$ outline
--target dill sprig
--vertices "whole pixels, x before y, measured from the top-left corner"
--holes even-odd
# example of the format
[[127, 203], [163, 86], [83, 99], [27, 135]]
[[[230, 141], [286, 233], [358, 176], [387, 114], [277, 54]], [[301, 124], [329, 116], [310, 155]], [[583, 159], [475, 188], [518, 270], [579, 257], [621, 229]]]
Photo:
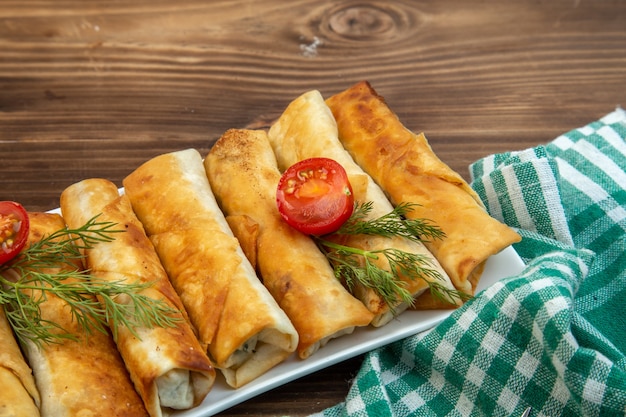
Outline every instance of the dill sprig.
[[[469, 295], [444, 285], [442, 275], [434, 266], [430, 258], [421, 254], [413, 253], [394, 248], [387, 248], [376, 250], [366, 250], [339, 244], [328, 239], [331, 235], [371, 235], [389, 238], [399, 236], [414, 241], [420, 241], [424, 238], [429, 239], [440, 239], [446, 236], [438, 227], [423, 219], [406, 219], [405, 215], [413, 209], [414, 204], [400, 204], [390, 212], [380, 217], [372, 219], [367, 218], [372, 208], [372, 201], [361, 204], [356, 203], [353, 214], [339, 230], [330, 235], [322, 236], [314, 236], [316, 243], [332, 265], [336, 277], [344, 282], [350, 291], [357, 283], [376, 292], [392, 311], [400, 303], [414, 304], [413, 297], [406, 287], [406, 278], [413, 280], [422, 279], [426, 282], [433, 296], [448, 303], [454, 304], [458, 301], [468, 299]], [[390, 269], [383, 269], [375, 263], [382, 256], [386, 259]]]
[[98, 278], [82, 268], [84, 252], [99, 243], [113, 241], [115, 234], [125, 230], [115, 228], [116, 224], [109, 222], [97, 222], [97, 216], [78, 229], [67, 228], [56, 231], [33, 243], [10, 262], [0, 266], [0, 305], [4, 306], [7, 318], [18, 338], [22, 341], [30, 340], [39, 346], [48, 343], [59, 343], [67, 339], [78, 340], [77, 336], [56, 323], [42, 317], [41, 306], [51, 294], [66, 302], [73, 320], [89, 335], [94, 331], [106, 333], [109, 325], [115, 338], [118, 326], [126, 326], [137, 338], [136, 327], [173, 326], [178, 319], [175, 315], [176, 311], [161, 300], [155, 300], [140, 293], [153, 283], [127, 283], [123, 281], [107, 281]]
[[360, 204], [355, 202], [355, 207], [352, 215], [339, 229], [335, 234], [358, 235], [356, 234], [375, 235], [385, 237], [391, 237], [400, 236], [413, 241], [427, 241], [441, 239], [445, 237], [445, 233], [430, 221], [426, 219], [407, 219], [406, 214], [412, 211], [419, 204], [411, 203], [402, 203], [394, 207], [392, 211], [372, 220], [367, 218], [372, 209], [373, 204], [371, 201]]

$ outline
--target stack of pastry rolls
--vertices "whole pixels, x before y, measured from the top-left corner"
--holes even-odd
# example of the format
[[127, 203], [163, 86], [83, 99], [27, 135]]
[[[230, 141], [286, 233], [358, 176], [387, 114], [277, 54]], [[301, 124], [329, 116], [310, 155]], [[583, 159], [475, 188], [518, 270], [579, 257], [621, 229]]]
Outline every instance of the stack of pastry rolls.
[[112, 182], [101, 179], [87, 179], [72, 185], [64, 190], [61, 196], [61, 208], [64, 219], [70, 228], [77, 229], [96, 216], [99, 221], [112, 223], [126, 231], [115, 235], [112, 241], [100, 242], [86, 251], [86, 267], [97, 279], [135, 283], [150, 283], [148, 287], [142, 290], [142, 294], [165, 303], [175, 312], [177, 320], [175, 326], [140, 327], [133, 330], [121, 324], [110, 330], [117, 335], [116, 344], [136, 389], [150, 414], [159, 417], [174, 410], [187, 409], [198, 405], [210, 391], [215, 379], [215, 369], [201, 346], [189, 321], [186, 312], [141, 224], [134, 213], [127, 196], [118, 194], [118, 189]]
[[[310, 357], [334, 338], [346, 337], [360, 327], [382, 327], [405, 309], [455, 308], [463, 301], [459, 298], [438, 299], [428, 290], [434, 279], [444, 288], [473, 295], [487, 259], [521, 238], [512, 229], [490, 217], [469, 185], [434, 154], [424, 135], [409, 131], [368, 83], [363, 81], [325, 100], [318, 90], [309, 91], [292, 101], [268, 130], [234, 129], [224, 132], [203, 159], [197, 150], [187, 149], [151, 158], [123, 179], [123, 189], [104, 179], [88, 179], [71, 185], [61, 194], [61, 214], [31, 213], [31, 243], [63, 227], [78, 228], [97, 215], [99, 221], [114, 223], [125, 232], [85, 250], [85, 265], [77, 265], [102, 280], [149, 284], [142, 293], [173, 308], [177, 325], [132, 329], [113, 325], [108, 333], [87, 335], [73, 322], [61, 300], [51, 297], [42, 306], [42, 315], [77, 336], [53, 347], [24, 343], [24, 359], [0, 309], [0, 354], [0, 384], [12, 388], [0, 393], [0, 417], [5, 409], [11, 416], [68, 415], [160, 416], [199, 405], [210, 394], [218, 368], [228, 386], [239, 389], [295, 354], [300, 360]], [[332, 158], [346, 169], [357, 203], [372, 203], [366, 220], [388, 215], [398, 204], [411, 203], [409, 218], [429, 220], [446, 236], [421, 243], [402, 237], [327, 235], [332, 242], [368, 251], [395, 249], [421, 256], [433, 273], [420, 278], [399, 276], [414, 300], [389, 305], [373, 290], [361, 285], [347, 287], [311, 237], [293, 229], [281, 218], [276, 205], [276, 190], [283, 171], [299, 161], [315, 157]], [[383, 257], [375, 263], [384, 270], [391, 267]], [[6, 399], [9, 394], [18, 398], [19, 405]]]
[[236, 388], [249, 382], [284, 360], [295, 350], [298, 342], [298, 334], [287, 316], [259, 280], [252, 266], [244, 254], [219, 208], [207, 179], [200, 154], [194, 148], [159, 156], [145, 163], [124, 179], [125, 192], [143, 225], [189, 315], [191, 322], [197, 330], [200, 343], [224, 375], [228, 384]]
[[[371, 202], [371, 208], [365, 220], [375, 219], [391, 212], [393, 208], [383, 191], [363, 169], [356, 163], [340, 142], [335, 119], [318, 90], [313, 90], [302, 95], [290, 103], [279, 119], [270, 127], [268, 136], [278, 162], [279, 168], [283, 170], [303, 159], [319, 157], [330, 158], [340, 163], [346, 171], [352, 185], [355, 201], [362, 203]], [[405, 287], [414, 299], [412, 303], [422, 305], [426, 299], [434, 300], [428, 288], [428, 281], [436, 280], [439, 284], [448, 289], [455, 290], [447, 274], [436, 259], [421, 242], [398, 236], [390, 238], [378, 236], [359, 235], [347, 236], [336, 235], [328, 238], [342, 244], [369, 251], [380, 251], [388, 249], [396, 249], [420, 256], [424, 261], [423, 267], [431, 270], [421, 278], [401, 276]], [[390, 306], [383, 301], [380, 296], [372, 290], [361, 286], [355, 286], [354, 293], [368, 308], [374, 314], [373, 325], [378, 327], [387, 323], [395, 316], [410, 306], [407, 302], [399, 302]], [[443, 307], [460, 306], [461, 298], [449, 297], [441, 303]], [[390, 270], [389, 262], [383, 256], [374, 262], [382, 269]]]

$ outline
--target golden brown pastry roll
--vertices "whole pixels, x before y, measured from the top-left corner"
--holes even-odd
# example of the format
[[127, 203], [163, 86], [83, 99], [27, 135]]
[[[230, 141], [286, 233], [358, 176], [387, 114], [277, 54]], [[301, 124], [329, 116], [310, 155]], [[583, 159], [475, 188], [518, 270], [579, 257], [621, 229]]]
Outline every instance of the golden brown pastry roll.
[[362, 82], [326, 100], [337, 122], [340, 141], [358, 164], [381, 186], [393, 204], [408, 203], [420, 204], [408, 217], [431, 219], [447, 236], [441, 240], [435, 240], [425, 243], [447, 272], [456, 288], [469, 294], [473, 294], [487, 259], [521, 238], [514, 230], [489, 216], [479, 198], [463, 178], [439, 159], [432, 150], [423, 134], [416, 135], [405, 127], [384, 101], [367, 82]]
[[[302, 95], [290, 103], [278, 120], [269, 129], [268, 136], [277, 159], [279, 169], [283, 171], [297, 162], [308, 158], [319, 157], [326, 157], [334, 160], [344, 167], [352, 184], [355, 201], [362, 203], [371, 202], [371, 210], [366, 220], [381, 217], [391, 212], [393, 207], [381, 189], [361, 167], [357, 165], [338, 139], [337, 125], [331, 112], [318, 90], [312, 90]], [[422, 244], [403, 237], [390, 238], [378, 236], [357, 235], [351, 236], [331, 236], [325, 238], [345, 245], [366, 250], [382, 250], [397, 249], [426, 258], [423, 267], [431, 270], [433, 275], [415, 279], [403, 276], [405, 287], [415, 299], [429, 287], [425, 280], [435, 281], [451, 290], [455, 290], [447, 274], [436, 259]], [[393, 318], [392, 312], [399, 313], [408, 307], [407, 303], [394, 304], [392, 310], [377, 293], [362, 286], [356, 286], [353, 293], [376, 315], [371, 324], [378, 327], [387, 323]], [[375, 262], [381, 269], [390, 270], [389, 262], [382, 256]], [[451, 298], [448, 303], [450, 307], [456, 306], [461, 300]]]
[[249, 130], [228, 130], [214, 145], [204, 162], [210, 184], [220, 206], [227, 215], [251, 219], [258, 224], [256, 249], [257, 267], [264, 284], [293, 323], [299, 335], [298, 356], [305, 359], [332, 338], [352, 332], [357, 326], [367, 326], [374, 317], [359, 301], [349, 294], [336, 278], [326, 258], [310, 238], [287, 225], [279, 215], [275, 200], [276, 188], [281, 175], [277, 167], [275, 158], [265, 132]]
[[[41, 395], [41, 417], [82, 416], [140, 417], [148, 415], [141, 399], [135, 390], [111, 335], [96, 331], [89, 333], [69, 314], [67, 303], [52, 293], [48, 293], [46, 301], [40, 304], [42, 318], [58, 324], [66, 332], [74, 336], [75, 340], [65, 338], [56, 343], [37, 345], [30, 341], [25, 341], [23, 345]], [[48, 213], [29, 213], [30, 229], [28, 244], [38, 242], [44, 237], [64, 228], [65, 223], [60, 215]], [[65, 264], [45, 271], [51, 273], [70, 271], [70, 266]], [[76, 265], [76, 269], [80, 269], [83, 265]]]
[[118, 326], [112, 330], [117, 333], [116, 344], [135, 386], [151, 416], [160, 416], [172, 410], [188, 409], [199, 404], [206, 396], [214, 383], [215, 371], [206, 353], [199, 343], [189, 322], [185, 310], [140, 222], [136, 217], [127, 196], [118, 196], [117, 187], [109, 181], [101, 179], [88, 179], [74, 184], [64, 190], [61, 196], [61, 208], [64, 219], [70, 228], [78, 228], [97, 215], [100, 222], [112, 222], [125, 232], [116, 234], [111, 242], [101, 242], [86, 251], [86, 266], [95, 277], [103, 280], [136, 283], [152, 283], [140, 292], [146, 296], [164, 302], [176, 311], [176, 326], [157, 326], [150, 328], [136, 327], [137, 338], [126, 326]]
[[238, 240], [241, 248], [243, 252], [253, 268], [256, 269], [257, 261], [257, 249], [256, 245], [257, 243], [259, 226], [254, 220], [244, 215], [238, 216], [229, 216], [225, 218], [230, 228], [234, 235]]
[[200, 154], [194, 148], [162, 155], [147, 161], [123, 181], [125, 192], [156, 250], [198, 333], [201, 344], [207, 348], [217, 367], [221, 369], [229, 385], [239, 387], [259, 376], [288, 357], [297, 348], [298, 334], [286, 315], [260, 281], [230, 228], [216, 201], [208, 181]]
[[0, 417], [39, 417], [40, 415], [38, 407], [40, 403], [40, 396], [30, 367], [26, 362], [5, 315], [4, 307], [0, 304]]

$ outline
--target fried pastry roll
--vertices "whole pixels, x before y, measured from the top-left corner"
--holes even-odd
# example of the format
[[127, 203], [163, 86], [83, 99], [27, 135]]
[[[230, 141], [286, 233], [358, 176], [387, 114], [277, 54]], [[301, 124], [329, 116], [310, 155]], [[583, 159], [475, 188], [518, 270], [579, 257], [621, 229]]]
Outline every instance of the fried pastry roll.
[[15, 338], [10, 325], [5, 315], [4, 307], [0, 304], [0, 388], [0, 417], [39, 417], [40, 394], [36, 386], [32, 371], [25, 359]]
[[194, 148], [162, 155], [148, 161], [124, 179], [123, 186], [135, 212], [142, 223], [189, 315], [198, 332], [200, 342], [208, 351], [224, 375], [228, 384], [237, 388], [259, 376], [288, 357], [297, 348], [298, 334], [289, 319], [260, 281], [237, 241], [217, 203], [209, 184], [200, 154]]
[[488, 215], [480, 199], [463, 178], [437, 157], [423, 134], [416, 135], [405, 127], [398, 118], [368, 83], [364, 81], [326, 100], [337, 122], [340, 141], [358, 164], [376, 181], [389, 197], [393, 205], [405, 202], [419, 204], [408, 217], [431, 219], [447, 236], [443, 239], [425, 243], [447, 272], [456, 288], [468, 294], [473, 294], [487, 259], [521, 238], [514, 230]]
[[327, 260], [310, 238], [287, 225], [280, 216], [275, 203], [276, 188], [281, 175], [276, 165], [276, 161], [265, 131], [233, 130], [226, 132], [212, 148], [204, 162], [210, 184], [220, 206], [226, 215], [255, 222], [258, 226], [256, 233], [256, 265], [264, 284], [293, 323], [299, 335], [298, 356], [306, 359], [330, 339], [352, 332], [356, 327], [368, 325], [374, 316], [347, 291], [335, 277]]
[[[104, 333], [94, 330], [89, 333], [70, 315], [68, 303], [52, 293], [47, 293], [45, 302], [40, 303], [42, 319], [58, 324], [64, 331], [72, 335], [74, 339], [64, 338], [55, 343], [43, 344], [39, 347], [33, 341], [25, 341], [23, 345], [27, 358], [33, 370], [34, 376], [41, 395], [41, 417], [82, 416], [140, 417], [149, 416], [140, 398], [134, 387], [110, 333]], [[65, 223], [60, 215], [48, 213], [29, 213], [30, 229], [28, 244], [36, 243], [46, 236], [65, 228]], [[44, 272], [61, 273], [83, 268], [81, 264], [71, 265], [65, 263], [48, 269]]]
[[[334, 160], [344, 167], [353, 187], [354, 199], [360, 203], [371, 203], [371, 210], [365, 220], [376, 219], [391, 212], [393, 207], [381, 189], [361, 167], [357, 165], [338, 139], [337, 125], [331, 112], [318, 90], [312, 90], [302, 95], [290, 103], [280, 117], [270, 128], [268, 136], [277, 159], [279, 169], [283, 171], [295, 163], [308, 158], [319, 157], [326, 157]], [[455, 290], [447, 274], [436, 259], [423, 244], [403, 237], [389, 237], [361, 235], [331, 235], [326, 238], [337, 243], [369, 251], [398, 250], [413, 254], [424, 261], [418, 268], [424, 268], [425, 272], [421, 277], [413, 277], [401, 276], [406, 288], [415, 299], [427, 290], [429, 281], [433, 281], [450, 290]], [[354, 293], [368, 308], [376, 316], [372, 322], [373, 326], [381, 326], [389, 322], [393, 317], [393, 313], [399, 314], [410, 305], [400, 301], [391, 307], [375, 292], [362, 286], [355, 286]], [[382, 269], [390, 270], [389, 262], [381, 255], [375, 263]], [[459, 298], [448, 297], [447, 301], [448, 307], [456, 307], [460, 302]]]
[[111, 222], [124, 232], [115, 234], [115, 239], [109, 242], [100, 242], [86, 251], [86, 266], [98, 279], [134, 283], [151, 283], [149, 287], [140, 291], [146, 296], [164, 302], [174, 310], [177, 320], [174, 326], [136, 327], [137, 338], [126, 326], [117, 326], [113, 331], [117, 333], [116, 344], [135, 386], [151, 416], [162, 416], [171, 410], [187, 409], [197, 405], [205, 398], [214, 383], [215, 371], [210, 360], [198, 341], [190, 324], [185, 310], [140, 222], [135, 215], [126, 195], [118, 195], [117, 187], [109, 181], [102, 179], [88, 179], [74, 184], [64, 190], [61, 196], [61, 212], [69, 227], [78, 228], [97, 215], [100, 222]]

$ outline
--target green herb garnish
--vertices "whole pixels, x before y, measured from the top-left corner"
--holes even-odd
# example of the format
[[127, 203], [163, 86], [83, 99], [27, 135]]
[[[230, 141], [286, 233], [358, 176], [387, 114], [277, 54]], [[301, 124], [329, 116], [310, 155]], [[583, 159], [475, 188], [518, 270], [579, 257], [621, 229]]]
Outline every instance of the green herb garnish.
[[438, 227], [426, 219], [406, 219], [406, 214], [412, 211], [417, 204], [411, 203], [402, 203], [394, 207], [392, 211], [378, 218], [366, 220], [372, 209], [373, 202], [366, 202], [362, 204], [355, 203], [355, 208], [350, 218], [335, 232], [336, 234], [353, 235], [361, 234], [388, 237], [400, 236], [413, 241], [427, 241], [441, 239], [445, 237], [445, 233]]
[[109, 325], [115, 338], [117, 326], [125, 326], [136, 336], [136, 327], [173, 326], [179, 320], [176, 316], [177, 311], [162, 300], [156, 300], [139, 293], [153, 283], [128, 283], [121, 281], [108, 281], [100, 279], [82, 269], [82, 261], [85, 257], [84, 252], [99, 243], [114, 241], [114, 234], [125, 231], [110, 222], [96, 222], [97, 216], [78, 229], [62, 229], [47, 236], [23, 250], [19, 256], [10, 262], [0, 266], [0, 305], [5, 308], [6, 316], [16, 335], [22, 341], [30, 340], [39, 346], [46, 343], [59, 343], [66, 339], [77, 340], [77, 336], [69, 332], [58, 324], [42, 317], [40, 307], [48, 298], [48, 294], [53, 294], [66, 302], [72, 317], [88, 335], [95, 330], [106, 333]]
[[[468, 299], [470, 296], [460, 291], [451, 289], [442, 284], [443, 277], [433, 266], [431, 259], [422, 255], [391, 248], [376, 250], [365, 250], [335, 243], [327, 238], [332, 235], [370, 235], [390, 238], [398, 236], [414, 241], [442, 239], [446, 234], [435, 225], [424, 219], [406, 219], [405, 215], [416, 205], [407, 203], [398, 205], [389, 213], [374, 219], [367, 219], [372, 207], [371, 201], [361, 204], [356, 203], [353, 214], [339, 230], [330, 235], [322, 236], [314, 236], [315, 241], [332, 265], [336, 277], [346, 283], [350, 291], [358, 284], [375, 291], [392, 310], [400, 303], [414, 304], [414, 300], [411, 294], [406, 288], [406, 283], [401, 277], [425, 280], [433, 296], [451, 304]], [[383, 269], [374, 263], [382, 256], [389, 262], [389, 269]]]

